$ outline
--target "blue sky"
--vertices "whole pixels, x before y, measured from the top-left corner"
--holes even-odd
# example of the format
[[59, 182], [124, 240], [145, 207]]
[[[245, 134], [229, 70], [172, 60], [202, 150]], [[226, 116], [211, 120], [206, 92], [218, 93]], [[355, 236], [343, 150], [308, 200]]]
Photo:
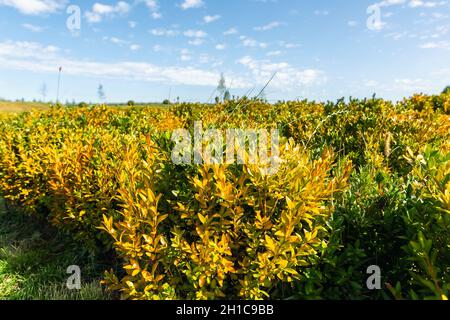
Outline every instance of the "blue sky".
[[[0, 97], [10, 99], [43, 99], [41, 87], [46, 83], [46, 100], [56, 100], [58, 67], [63, 67], [60, 95], [60, 100], [98, 102], [97, 87], [102, 83], [107, 102], [134, 101], [161, 101], [171, 95], [173, 100], [178, 96], [185, 101], [207, 101], [217, 85], [219, 77], [223, 71], [232, 95], [256, 94], [275, 73], [275, 77], [266, 90], [268, 100], [305, 98], [320, 100], [333, 100], [343, 96], [366, 97], [375, 93], [379, 96], [396, 100], [416, 92], [437, 93], [450, 83], [450, 1], [432, 0], [382, 0], [378, 1], [354, 0], [136, 0], [121, 1], [0, 0]], [[79, 29], [77, 23], [77, 7], [80, 14]]]

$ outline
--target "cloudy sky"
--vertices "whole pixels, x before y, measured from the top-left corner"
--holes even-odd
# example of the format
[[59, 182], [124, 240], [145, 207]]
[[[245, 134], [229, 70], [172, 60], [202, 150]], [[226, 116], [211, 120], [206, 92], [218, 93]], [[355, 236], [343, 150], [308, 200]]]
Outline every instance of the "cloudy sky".
[[233, 95], [256, 94], [274, 74], [274, 78], [267, 88], [266, 95], [269, 100], [306, 98], [320, 100], [333, 100], [343, 96], [365, 97], [374, 94], [390, 99], [400, 99], [415, 92], [437, 93], [450, 83], [450, 1], [386, 0], [378, 2], [362, 0], [130, 0], [125, 1], [0, 0], [0, 98], [43, 99], [42, 86], [46, 84], [46, 99], [56, 99], [58, 68], [62, 67], [60, 100], [98, 101], [97, 90], [99, 83], [103, 85], [107, 101], [161, 101], [169, 96], [187, 101], [206, 101], [212, 96], [222, 71]]

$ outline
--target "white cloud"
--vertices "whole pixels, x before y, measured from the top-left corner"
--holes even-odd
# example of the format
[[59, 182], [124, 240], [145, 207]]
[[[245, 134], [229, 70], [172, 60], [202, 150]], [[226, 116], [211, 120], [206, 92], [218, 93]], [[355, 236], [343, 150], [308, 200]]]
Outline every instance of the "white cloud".
[[119, 1], [116, 5], [110, 5], [99, 3], [94, 3], [91, 11], [87, 11], [85, 14], [86, 19], [91, 23], [97, 23], [102, 21], [103, 17], [107, 16], [112, 17], [117, 14], [122, 15], [128, 13], [132, 7], [128, 3], [123, 1]]
[[227, 35], [233, 35], [238, 33], [238, 30], [235, 28], [231, 28], [227, 30], [222, 34]]
[[375, 31], [380, 31], [384, 29], [387, 25], [387, 23], [382, 21], [375, 21], [372, 26], [372, 29]]
[[273, 56], [280, 56], [283, 52], [279, 50], [274, 50], [276, 51], [270, 51], [266, 53], [266, 56], [270, 57]]
[[218, 44], [214, 47], [218, 50], [224, 50], [226, 47], [226, 45], [224, 44]]
[[[199, 68], [189, 67], [162, 66], [148, 63], [128, 61], [120, 62], [103, 62], [86, 60], [74, 59], [58, 54], [61, 50], [53, 46], [46, 46], [38, 43], [30, 42], [0, 42], [0, 69], [22, 70], [32, 72], [55, 74], [58, 66], [62, 66], [65, 74], [71, 75], [129, 80], [143, 81], [172, 84], [204, 86], [214, 86], [218, 81], [220, 70], [213, 70], [209, 67], [207, 71]], [[233, 78], [233, 88], [247, 88], [252, 85], [248, 80], [237, 75], [226, 74], [226, 78]]]
[[[204, 69], [190, 66], [182, 67], [157, 65], [150, 63], [130, 61], [106, 62], [72, 58], [55, 46], [48, 46], [32, 42], [17, 42], [7, 41], [0, 43], [0, 69], [20, 70], [32, 72], [55, 74], [58, 66], [62, 66], [65, 74], [70, 75], [127, 80], [144, 81], [167, 84], [205, 86], [213, 86], [217, 83], [220, 70], [215, 70], [211, 63], [220, 68], [221, 63], [213, 60], [207, 55], [199, 56], [197, 63], [207, 63], [208, 67]], [[276, 76], [269, 86], [282, 92], [287, 92], [310, 86], [320, 86], [328, 80], [322, 70], [312, 69], [299, 69], [286, 62], [273, 62], [267, 59], [259, 60], [246, 56], [236, 62], [244, 67], [244, 72], [237, 74], [226, 74], [226, 79], [233, 79], [233, 88], [248, 88], [256, 86], [263, 86], [276, 71]], [[180, 53], [180, 59], [185, 62], [193, 61], [191, 53], [188, 49], [182, 49]], [[162, 50], [161, 46], [152, 49]]]
[[111, 37], [113, 38], [110, 38], [110, 40], [112, 43], [119, 44], [124, 44], [127, 42], [123, 40], [115, 37]]
[[409, 33], [405, 31], [403, 32], [393, 32], [386, 34], [386, 37], [391, 38], [394, 40], [399, 40], [408, 36], [409, 36]]
[[28, 15], [37, 15], [54, 13], [58, 11], [63, 8], [67, 4], [68, 0], [0, 0], [0, 6], [7, 6], [12, 7], [18, 10], [22, 13]]
[[187, 30], [183, 33], [185, 37], [191, 38], [188, 42], [189, 45], [198, 46], [202, 45], [205, 41], [205, 40], [203, 39], [207, 37], [207, 33], [202, 30]]
[[42, 32], [45, 28], [38, 26], [37, 26], [30, 24], [24, 23], [26, 24], [22, 24], [22, 27], [32, 32], [38, 33], [36, 32]]
[[160, 19], [162, 18], [162, 14], [158, 12], [152, 12], [151, 15], [153, 19], [158, 20], [156, 19]]
[[183, 61], [190, 61], [192, 58], [191, 54], [189, 50], [184, 48], [179, 52], [181, 53], [180, 60]]
[[132, 27], [134, 29], [137, 25], [138, 24], [134, 21], [129, 21], [129, 25], [131, 29]]
[[449, 27], [444, 25], [440, 25], [442, 26], [438, 26], [434, 29], [436, 30], [435, 36], [436, 34], [436, 37], [443, 36], [447, 34], [448, 34], [449, 30]]
[[207, 36], [207, 33], [202, 30], [190, 30], [192, 29], [188, 30], [183, 33], [186, 37], [197, 38], [203, 38]]
[[159, 8], [159, 6], [156, 0], [145, 0], [145, 3], [148, 8], [152, 10], [157, 11]]
[[432, 77], [427, 79], [423, 78], [410, 78], [406, 77], [402, 78], [400, 77], [387, 82], [385, 81], [370, 79], [371, 80], [365, 79], [357, 82], [356, 86], [360, 88], [362, 83], [365, 87], [382, 95], [391, 94], [393, 93], [397, 96], [410, 96], [415, 93], [422, 92], [428, 94], [433, 94], [441, 91], [443, 87], [447, 84], [450, 79], [450, 69], [442, 69], [438, 72], [431, 72], [428, 74]]
[[385, 0], [374, 4], [375, 6], [382, 7], [388, 7], [390, 6], [402, 4], [406, 2], [406, 0]]
[[130, 46], [130, 50], [132, 51], [136, 51], [140, 50], [141, 46], [137, 44], [133, 44]]
[[151, 17], [156, 20], [162, 18], [162, 15], [159, 10], [160, 10], [160, 7], [157, 1], [158, 0], [143, 0], [151, 12]]
[[194, 46], [199, 46], [203, 44], [204, 42], [205, 41], [201, 38], [196, 38], [192, 40], [190, 40], [189, 39], [188, 44]]
[[437, 12], [433, 12], [435, 13], [432, 13], [432, 17], [436, 19], [445, 19], [449, 17], [449, 16], [450, 15]]
[[103, 17], [99, 14], [97, 14], [89, 11], [85, 13], [85, 17], [89, 23], [96, 23], [101, 22], [102, 18]]
[[155, 36], [160, 36], [171, 37], [176, 36], [180, 33], [179, 32], [178, 30], [167, 29], [161, 28], [157, 28], [159, 29], [154, 29], [150, 30], [150, 33]]
[[353, 21], [348, 21], [347, 25], [350, 27], [354, 27], [358, 26], [358, 22], [356, 21], [351, 20]]
[[266, 31], [271, 30], [275, 28], [279, 27], [284, 24], [283, 23], [276, 21], [274, 21], [267, 24], [267, 25], [255, 27], [254, 30], [257, 31]]
[[439, 41], [435, 42], [428, 42], [421, 45], [420, 44], [420, 48], [425, 49], [439, 49], [450, 50], [450, 42], [448, 41]]
[[204, 4], [205, 3], [201, 0], [183, 0], [185, 1], [181, 4], [181, 8], [184, 10], [190, 9], [193, 8], [198, 8], [203, 6]]
[[423, 7], [428, 8], [432, 8], [444, 5], [448, 2], [446, 1], [432, 1], [412, 0], [385, 0], [374, 4], [375, 6], [382, 7], [387, 7], [397, 5], [407, 4], [410, 8], [418, 8]]
[[252, 38], [245, 36], [240, 36], [239, 40], [240, 39], [244, 47], [254, 47], [267, 48], [267, 43], [261, 42], [258, 41]]
[[394, 89], [404, 91], [409, 93], [413, 93], [429, 91], [430, 90], [432, 86], [430, 82], [426, 80], [420, 78], [414, 79], [406, 78], [402, 78], [400, 79], [395, 79], [393, 84], [392, 85], [392, 89]]
[[434, 39], [438, 38], [442, 36], [445, 36], [448, 32], [449, 31], [448, 26], [442, 25], [443, 26], [439, 26], [435, 27], [434, 31], [430, 30], [424, 30], [424, 31], [421, 36], [418, 37], [421, 39], [427, 39], [431, 38]]
[[270, 85], [280, 90], [289, 91], [298, 89], [303, 86], [307, 86], [320, 85], [326, 82], [327, 80], [323, 72], [315, 69], [310, 69], [300, 70], [292, 66], [286, 62], [274, 63], [269, 60], [256, 60], [248, 56], [246, 56], [236, 61], [240, 64], [247, 68], [252, 74], [254, 83], [260, 85], [264, 85], [267, 80], [276, 72], [276, 76], [273, 80]]
[[0, 57], [28, 58], [29, 57], [37, 59], [49, 59], [54, 58], [56, 53], [57, 53], [61, 50], [54, 46], [47, 46], [37, 43], [33, 42], [21, 41], [14, 42], [10, 41], [0, 42]]
[[446, 4], [446, 1], [442, 1], [438, 2], [430, 1], [412, 0], [409, 2], [409, 6], [413, 8], [421, 7], [432, 8]]
[[300, 45], [296, 43], [291, 43], [283, 41], [280, 41], [279, 44], [282, 47], [287, 49], [291, 49], [300, 47]]
[[108, 41], [114, 44], [121, 46], [129, 44], [129, 41], [124, 40], [116, 37], [112, 37], [104, 36], [103, 39], [104, 41]]
[[93, 12], [101, 15], [105, 15], [115, 13], [125, 13], [129, 12], [130, 8], [129, 4], [123, 1], [119, 1], [115, 6], [107, 5], [99, 3], [95, 3], [92, 8]]
[[203, 17], [203, 21], [206, 23], [211, 23], [220, 19], [221, 17], [220, 15], [216, 15], [210, 16], [212, 15], [208, 15]]
[[113, 13], [115, 11], [113, 6], [103, 4], [99, 3], [95, 3], [92, 8], [93, 13], [99, 14], [100, 15], [104, 15]]
[[207, 54], [201, 54], [198, 59], [198, 62], [203, 64], [210, 63], [211, 63], [211, 57]]

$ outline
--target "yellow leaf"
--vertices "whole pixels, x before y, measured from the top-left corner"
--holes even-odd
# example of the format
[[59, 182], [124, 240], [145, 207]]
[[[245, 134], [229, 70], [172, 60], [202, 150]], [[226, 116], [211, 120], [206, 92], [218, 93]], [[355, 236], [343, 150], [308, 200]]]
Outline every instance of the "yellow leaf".
[[135, 269], [135, 271], [134, 269], [131, 275], [133, 276], [133, 277], [139, 274], [140, 272], [140, 270], [139, 269]]
[[200, 213], [198, 213], [198, 216], [202, 224], [206, 224], [207, 220], [205, 216], [204, 216]]
[[203, 274], [199, 279], [199, 285], [201, 289], [204, 285], [206, 281], [206, 278]]
[[282, 239], [283, 238], [285, 237], [285, 233], [283, 231], [279, 230], [275, 233], [275, 237], [276, 235], [277, 237]]
[[282, 268], [286, 268], [288, 264], [288, 261], [286, 260], [278, 260], [277, 262], [280, 266]]
[[289, 210], [294, 210], [296, 205], [295, 204], [290, 198], [286, 196], [286, 200], [287, 206]]
[[265, 235], [265, 239], [266, 245], [267, 248], [274, 253], [276, 252], [276, 245], [275, 241], [270, 237], [271, 236]]

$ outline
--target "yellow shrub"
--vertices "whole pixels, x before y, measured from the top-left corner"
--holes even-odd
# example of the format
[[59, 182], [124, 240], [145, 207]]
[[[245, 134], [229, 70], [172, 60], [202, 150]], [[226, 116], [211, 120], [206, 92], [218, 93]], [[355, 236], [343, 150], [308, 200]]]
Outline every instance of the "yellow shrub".
[[[198, 167], [198, 174], [190, 179], [195, 194], [185, 202], [172, 205], [176, 212], [163, 213], [158, 210], [159, 196], [154, 194], [152, 184], [157, 174], [151, 162], [143, 161], [139, 168], [125, 168], [121, 181], [120, 199], [123, 203], [122, 222], [104, 217], [103, 227], [115, 240], [114, 246], [124, 259], [127, 276], [119, 280], [114, 274], [108, 273], [106, 282], [114, 289], [122, 290], [124, 298], [143, 299], [165, 298], [200, 299], [235, 298], [260, 299], [267, 297], [280, 286], [285, 285], [300, 277], [302, 267], [310, 264], [309, 257], [316, 253], [315, 247], [326, 245], [325, 217], [331, 212], [333, 195], [345, 187], [351, 166], [347, 162], [333, 178], [330, 172], [334, 167], [334, 157], [331, 151], [326, 151], [319, 160], [311, 160], [306, 151], [289, 141], [282, 148], [280, 169], [276, 175], [263, 175], [257, 165], [239, 167], [223, 165], [204, 165]], [[149, 159], [157, 158], [156, 154], [149, 153]]]

